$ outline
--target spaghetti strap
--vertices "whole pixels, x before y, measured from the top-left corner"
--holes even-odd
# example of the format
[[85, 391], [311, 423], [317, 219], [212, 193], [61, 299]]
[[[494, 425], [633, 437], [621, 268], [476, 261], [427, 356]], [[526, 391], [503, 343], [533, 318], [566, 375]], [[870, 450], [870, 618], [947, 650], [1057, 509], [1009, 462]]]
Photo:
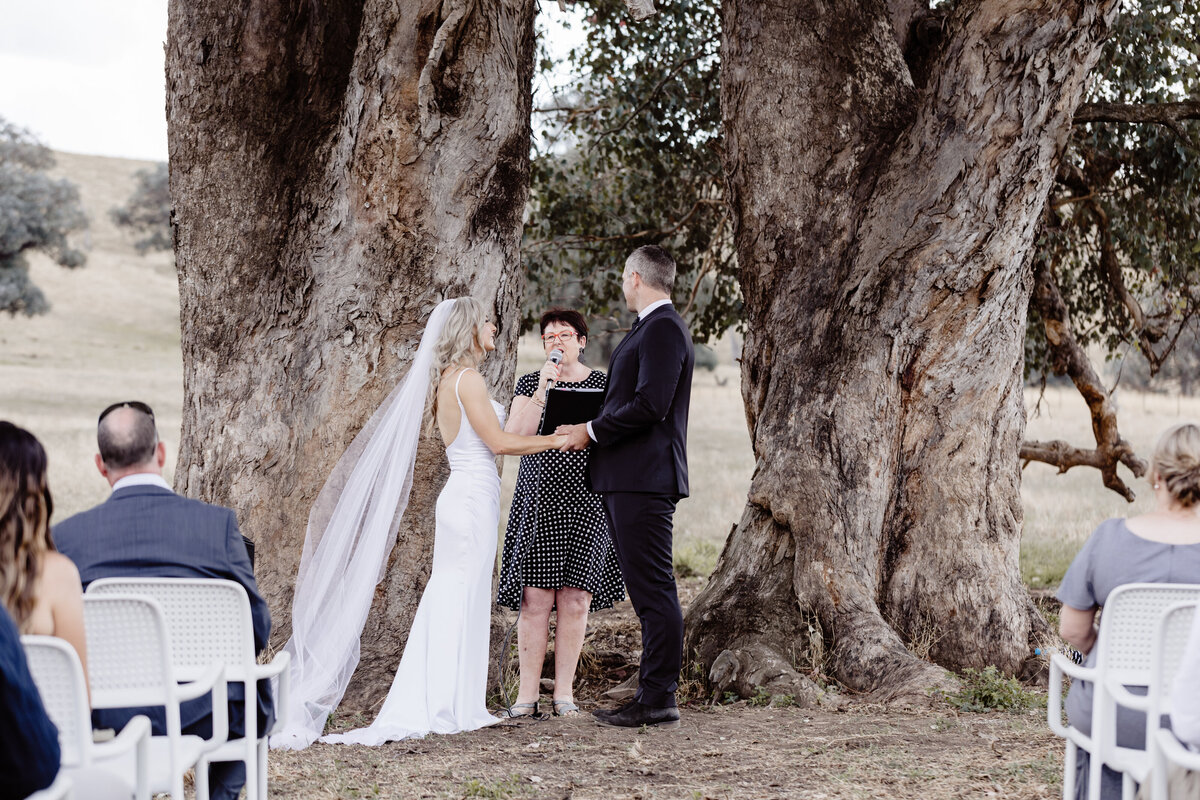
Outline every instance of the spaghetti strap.
[[455, 392], [456, 400], [461, 407], [461, 399], [459, 395], [459, 385], [463, 376], [467, 371], [474, 371], [469, 367], [461, 370], [457, 377], [455, 385]]

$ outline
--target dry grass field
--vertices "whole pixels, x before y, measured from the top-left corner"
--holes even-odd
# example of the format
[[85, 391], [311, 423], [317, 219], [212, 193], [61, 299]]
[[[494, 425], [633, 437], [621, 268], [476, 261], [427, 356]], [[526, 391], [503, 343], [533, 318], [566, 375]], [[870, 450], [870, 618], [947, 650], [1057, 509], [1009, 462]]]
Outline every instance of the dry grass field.
[[[378, 750], [321, 746], [272, 756], [272, 786], [275, 797], [460, 797], [694, 798], [1049, 797], [1056, 792], [1061, 751], [1035, 712], [955, 715], [952, 711], [903, 712], [860, 706], [841, 711], [751, 707], [745, 703], [688, 710], [682, 734], [618, 732], [557, 720], [397, 744]], [[108, 208], [126, 200], [142, 162], [59, 154], [57, 172], [79, 183], [90, 220], [87, 266], [70, 272], [34, 255], [31, 272], [54, 306], [48, 315], [35, 319], [0, 317], [0, 415], [32, 430], [48, 447], [58, 520], [102, 500], [108, 489], [93, 467], [95, 415], [111, 401], [138, 398], [154, 405], [172, 463], [179, 436], [182, 388], [176, 280], [169, 255], [139, 256], [107, 217]], [[690, 439], [692, 497], [680, 504], [676, 520], [677, 561], [702, 575], [711, 569], [730, 528], [741, 514], [753, 465], [738, 386], [738, 370], [721, 346], [719, 367], [695, 373]], [[1102, 486], [1096, 473], [1081, 468], [1061, 476], [1045, 465], [1031, 464], [1024, 472], [1025, 525], [1021, 559], [1022, 575], [1032, 587], [1053, 586], [1090, 530], [1103, 518], [1145, 509], [1149, 490], [1144, 480], [1133, 484], [1141, 499], [1132, 507]], [[1200, 399], [1121, 393], [1121, 430], [1147, 455], [1158, 430], [1181, 418], [1200, 419]], [[1085, 445], [1091, 433], [1082, 402], [1073, 391], [1028, 392], [1030, 438], [1064, 438]], [[529, 336], [522, 344], [520, 371], [535, 369], [541, 358], [535, 338]], [[510, 458], [504, 469], [505, 502], [510, 497], [517, 461]]]

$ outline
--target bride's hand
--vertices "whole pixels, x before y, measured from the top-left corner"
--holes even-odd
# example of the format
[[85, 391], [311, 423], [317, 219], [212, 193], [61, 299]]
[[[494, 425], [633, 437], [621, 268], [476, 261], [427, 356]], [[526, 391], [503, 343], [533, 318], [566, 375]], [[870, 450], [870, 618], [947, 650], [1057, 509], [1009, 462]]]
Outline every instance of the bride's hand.
[[552, 444], [550, 449], [561, 450], [565, 447], [568, 441], [568, 437], [563, 434], [552, 434]]

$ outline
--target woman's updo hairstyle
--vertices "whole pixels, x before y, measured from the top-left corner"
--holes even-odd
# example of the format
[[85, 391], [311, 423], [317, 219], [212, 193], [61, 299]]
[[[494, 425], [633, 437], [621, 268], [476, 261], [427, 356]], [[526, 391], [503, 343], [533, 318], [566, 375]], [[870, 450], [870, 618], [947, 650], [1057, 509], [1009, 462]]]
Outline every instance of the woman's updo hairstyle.
[[1152, 468], [1158, 479], [1178, 503], [1186, 508], [1191, 508], [1200, 503], [1200, 427], [1193, 423], [1183, 423], [1170, 428], [1162, 434], [1152, 457]]

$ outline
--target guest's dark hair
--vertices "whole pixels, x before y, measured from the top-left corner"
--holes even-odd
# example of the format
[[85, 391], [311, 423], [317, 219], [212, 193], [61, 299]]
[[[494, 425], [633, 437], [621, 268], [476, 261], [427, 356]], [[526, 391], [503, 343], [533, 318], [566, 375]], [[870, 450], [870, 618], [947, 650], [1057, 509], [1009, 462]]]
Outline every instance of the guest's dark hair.
[[45, 553], [54, 549], [49, 526], [54, 504], [48, 486], [46, 453], [39, 441], [29, 432], [7, 421], [0, 421], [0, 597], [20, 629], [24, 632], [35, 603], [35, 590]]
[[588, 327], [584, 316], [577, 310], [559, 307], [555, 307], [544, 312], [540, 319], [540, 333], [544, 334], [548, 325], [554, 322], [560, 322], [571, 326], [579, 337], [588, 337]]
[[638, 248], [629, 256], [626, 263], [632, 271], [641, 275], [643, 281], [653, 288], [670, 294], [673, 288], [676, 274], [676, 264], [672, 257], [662, 248], [656, 245], [647, 245]]
[[[153, 412], [148, 405], [137, 401], [126, 401], [111, 405], [100, 415], [97, 432], [98, 445], [101, 458], [108, 470], [118, 470], [147, 463], [153, 458], [158, 439]], [[128, 420], [124, 423], [113, 421], [112, 412], [127, 407], [133, 414], [119, 416]]]

